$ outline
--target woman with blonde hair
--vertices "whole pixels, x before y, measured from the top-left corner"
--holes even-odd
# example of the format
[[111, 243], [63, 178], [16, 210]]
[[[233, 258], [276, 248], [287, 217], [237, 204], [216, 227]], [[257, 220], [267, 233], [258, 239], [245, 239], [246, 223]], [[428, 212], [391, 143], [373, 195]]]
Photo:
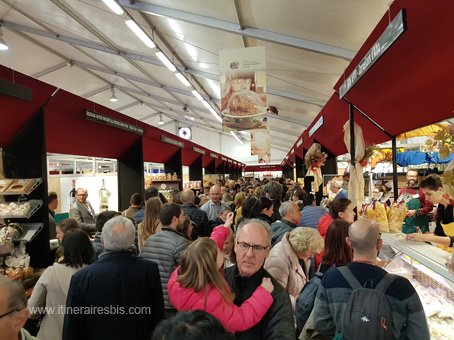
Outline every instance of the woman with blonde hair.
[[161, 200], [157, 197], [149, 198], [145, 204], [144, 219], [138, 226], [138, 241], [139, 253], [142, 249], [146, 239], [152, 235], [160, 231], [162, 227], [159, 217], [160, 209], [161, 211], [162, 204]]
[[168, 290], [171, 303], [178, 311], [203, 310], [219, 319], [225, 328], [230, 332], [244, 331], [259, 323], [273, 303], [272, 291], [274, 287], [269, 278], [264, 278], [261, 285], [255, 290], [251, 297], [240, 306], [236, 306], [233, 301], [234, 297], [223, 275], [222, 270], [224, 259], [221, 250], [224, 243], [230, 232], [230, 227], [233, 222], [233, 213], [230, 213], [224, 226], [219, 226], [214, 229], [210, 238], [204, 237], [199, 238], [187, 247], [180, 258], [181, 265], [173, 272], [168, 283]]
[[[324, 241], [317, 230], [310, 228], [297, 227], [291, 231], [284, 234], [281, 241], [272, 248], [268, 257], [265, 262], [264, 268], [287, 290], [293, 307], [295, 308], [296, 301], [304, 286], [308, 280], [308, 276], [310, 264], [310, 258], [323, 249]], [[300, 265], [300, 260], [304, 260], [304, 268]]]
[[239, 219], [242, 217], [242, 204], [243, 202], [246, 198], [246, 196], [244, 192], [240, 192], [235, 195], [233, 203], [234, 203], [235, 207], [235, 224], [238, 224]]

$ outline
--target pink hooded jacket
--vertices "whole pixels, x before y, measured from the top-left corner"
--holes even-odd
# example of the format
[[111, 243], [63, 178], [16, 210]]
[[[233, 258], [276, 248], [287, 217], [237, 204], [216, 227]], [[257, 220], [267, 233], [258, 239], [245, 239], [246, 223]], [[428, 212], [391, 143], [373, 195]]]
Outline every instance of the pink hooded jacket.
[[[231, 302], [226, 301], [219, 291], [210, 283], [205, 289], [198, 292], [191, 288], [181, 287], [177, 280], [178, 268], [171, 274], [168, 284], [168, 290], [171, 303], [178, 311], [203, 310], [216, 317], [229, 332], [237, 332], [244, 331], [259, 323], [273, 303], [273, 298], [271, 294], [261, 286], [258, 287], [250, 298], [245, 301], [241, 306], [237, 306]], [[221, 250], [224, 243], [230, 232], [227, 228], [222, 226], [214, 228], [211, 237], [215, 241]], [[225, 284], [228, 287], [227, 281]]]

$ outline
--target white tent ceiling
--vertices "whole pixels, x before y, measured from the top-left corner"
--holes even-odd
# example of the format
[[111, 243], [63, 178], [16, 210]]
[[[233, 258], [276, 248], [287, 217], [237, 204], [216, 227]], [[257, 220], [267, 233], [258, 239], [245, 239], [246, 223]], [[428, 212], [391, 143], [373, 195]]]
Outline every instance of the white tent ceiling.
[[[218, 62], [220, 49], [260, 46], [266, 47], [268, 105], [275, 106], [280, 114], [269, 118], [273, 145], [271, 149], [287, 152], [302, 132], [315, 117], [333, 92], [332, 88], [354, 55], [387, 9], [389, 0], [195, 0], [144, 0], [138, 1], [118, 0], [124, 11], [123, 15], [116, 15], [100, 0], [0, 0], [0, 14], [3, 36], [10, 50], [0, 52], [0, 63], [157, 127], [161, 112], [164, 122], [177, 121], [212, 131], [221, 131], [221, 125], [191, 93], [192, 88], [197, 89], [218, 113], [220, 100]], [[150, 49], [124, 24], [127, 18], [134, 20], [189, 80], [193, 87], [185, 87], [155, 56], [156, 48]], [[113, 87], [119, 100], [115, 103], [110, 102]], [[239, 134], [244, 140], [248, 135]], [[234, 158], [239, 155], [226, 154]]]

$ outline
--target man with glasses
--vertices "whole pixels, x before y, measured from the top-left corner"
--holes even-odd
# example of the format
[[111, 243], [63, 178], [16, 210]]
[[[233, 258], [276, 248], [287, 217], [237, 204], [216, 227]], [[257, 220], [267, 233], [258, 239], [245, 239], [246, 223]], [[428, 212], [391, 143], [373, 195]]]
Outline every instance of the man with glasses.
[[255, 290], [261, 283], [263, 278], [267, 277], [271, 278], [274, 286], [273, 296], [274, 302], [259, 324], [244, 332], [236, 333], [236, 339], [240, 340], [247, 339], [255, 340], [256, 339], [295, 339], [295, 329], [293, 312], [289, 297], [285, 290], [263, 267], [265, 260], [269, 253], [271, 246], [271, 231], [269, 226], [266, 222], [256, 219], [246, 220], [246, 222], [238, 227], [234, 247], [236, 259], [236, 264], [225, 269], [226, 279], [232, 291], [235, 295], [234, 303], [239, 306], [252, 295]]
[[94, 233], [97, 231], [95, 219], [95, 213], [93, 208], [90, 203], [87, 199], [88, 195], [87, 189], [83, 188], [78, 188], [76, 192], [76, 200], [71, 207], [69, 212], [69, 216], [77, 221], [82, 229], [88, 233]]
[[0, 275], [0, 340], [32, 340], [37, 338], [30, 335], [26, 330], [22, 328], [28, 319], [29, 313], [27, 306], [27, 302], [23, 286], [3, 275]]

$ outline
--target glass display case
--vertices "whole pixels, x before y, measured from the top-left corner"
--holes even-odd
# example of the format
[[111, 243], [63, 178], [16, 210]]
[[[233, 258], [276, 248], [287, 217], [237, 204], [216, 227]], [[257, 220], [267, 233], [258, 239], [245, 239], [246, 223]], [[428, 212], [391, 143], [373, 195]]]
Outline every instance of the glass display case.
[[447, 260], [451, 258], [451, 254], [437, 247], [427, 243], [406, 240], [405, 234], [399, 233], [383, 233], [382, 237], [384, 244], [379, 256], [382, 261], [383, 268], [389, 272], [403, 276], [408, 278], [416, 289], [424, 307], [428, 322], [431, 334], [431, 339], [440, 340], [450, 339], [454, 333], [454, 273], [450, 272], [447, 267]]

